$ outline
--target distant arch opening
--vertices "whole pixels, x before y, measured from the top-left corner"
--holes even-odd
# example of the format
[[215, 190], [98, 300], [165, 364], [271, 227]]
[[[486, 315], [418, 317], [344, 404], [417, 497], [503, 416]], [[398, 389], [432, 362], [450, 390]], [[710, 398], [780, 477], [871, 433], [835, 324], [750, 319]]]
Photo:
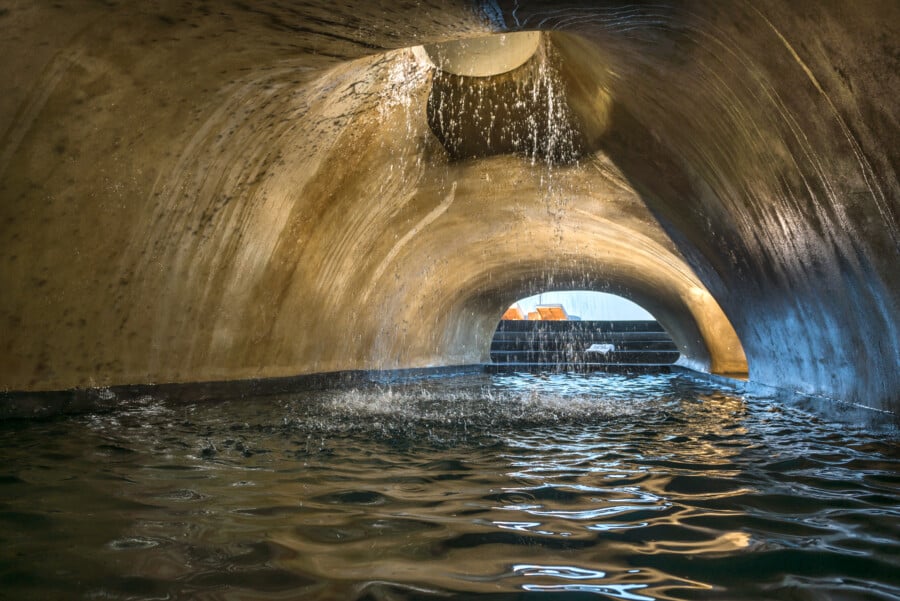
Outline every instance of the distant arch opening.
[[494, 333], [491, 344], [491, 362], [495, 369], [505, 371], [665, 371], [681, 357], [676, 344], [652, 314], [636, 303], [614, 294], [592, 291], [570, 290], [547, 292], [519, 299], [505, 311]]
[[537, 294], [521, 299], [512, 304], [504, 318], [512, 319], [516, 309], [523, 315], [522, 319], [537, 319], [541, 317], [537, 309], [541, 306], [559, 305], [565, 309], [567, 320], [575, 321], [655, 321], [653, 315], [638, 304], [626, 298], [610, 293], [586, 290], [570, 290], [566, 291], [554, 291]]

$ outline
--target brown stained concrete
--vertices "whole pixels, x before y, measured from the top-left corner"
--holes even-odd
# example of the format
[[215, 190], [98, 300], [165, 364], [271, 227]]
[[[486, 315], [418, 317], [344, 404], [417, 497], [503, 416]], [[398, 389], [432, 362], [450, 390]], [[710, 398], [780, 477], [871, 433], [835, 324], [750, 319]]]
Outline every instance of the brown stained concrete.
[[[74, 1], [0, 6], [0, 299], [0, 390], [52, 390], [82, 386], [252, 378], [339, 370], [463, 364], [486, 360], [492, 330], [506, 305], [531, 291], [573, 287], [609, 290], [637, 300], [661, 320], [693, 367], [719, 372], [741, 371], [745, 351], [753, 380], [900, 413], [900, 358], [896, 155], [899, 5], [894, 2], [738, 3], [700, 2], [639, 6], [580, 2], [478, 3], [258, 2], [192, 6], [176, 2], [104, 4]], [[533, 152], [516, 145], [448, 154], [448, 130], [427, 114], [433, 82], [444, 77], [417, 60], [410, 47], [519, 28], [549, 31], [542, 56], [565, 105], [567, 152]]]

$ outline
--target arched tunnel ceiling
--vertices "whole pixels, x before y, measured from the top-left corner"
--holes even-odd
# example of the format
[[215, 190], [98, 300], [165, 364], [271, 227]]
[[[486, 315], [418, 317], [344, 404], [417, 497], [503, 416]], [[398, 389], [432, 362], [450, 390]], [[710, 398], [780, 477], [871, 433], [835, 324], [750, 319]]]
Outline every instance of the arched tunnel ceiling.
[[[729, 371], [741, 368], [740, 338], [755, 381], [899, 412], [900, 364], [897, 199], [897, 3], [684, 2], [666, 6], [576, 2], [482, 3], [107, 3], [75, 2], [23, 4], [0, 10], [0, 198], [0, 320], [6, 333], [0, 345], [0, 388], [38, 390], [125, 383], [230, 379], [346, 369], [456, 364], [481, 361], [502, 306], [535, 287], [583, 284], [631, 296], [659, 316], [696, 368]], [[507, 76], [511, 95], [548, 86], [569, 147], [547, 146], [550, 129], [530, 149], [515, 138], [517, 115], [504, 116], [510, 134], [458, 152], [446, 141], [454, 131], [427, 112], [436, 81], [457, 101], [467, 88], [415, 60], [413, 46], [518, 29], [548, 31], [542, 56]], [[483, 108], [497, 92], [481, 94]]]

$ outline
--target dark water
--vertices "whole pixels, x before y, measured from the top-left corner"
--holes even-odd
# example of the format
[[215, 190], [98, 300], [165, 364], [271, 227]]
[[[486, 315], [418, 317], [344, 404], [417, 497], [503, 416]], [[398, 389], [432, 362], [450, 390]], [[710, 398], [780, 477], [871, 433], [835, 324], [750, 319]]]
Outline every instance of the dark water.
[[831, 423], [763, 398], [716, 390], [681, 376], [477, 376], [396, 387], [186, 405], [148, 399], [114, 414], [0, 424], [0, 597], [11, 599], [236, 599], [387, 600], [465, 598], [510, 599], [900, 599], [900, 452], [895, 438]]

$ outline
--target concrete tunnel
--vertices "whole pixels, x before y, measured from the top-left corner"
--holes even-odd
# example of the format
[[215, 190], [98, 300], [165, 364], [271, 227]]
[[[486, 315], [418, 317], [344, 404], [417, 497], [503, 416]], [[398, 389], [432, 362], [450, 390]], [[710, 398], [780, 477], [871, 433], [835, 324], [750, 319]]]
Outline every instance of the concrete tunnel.
[[452, 1], [386, 2], [0, 2], [0, 308], [0, 390], [11, 394], [137, 384], [243, 380], [338, 371], [467, 365], [487, 362], [491, 335], [506, 305], [529, 293], [574, 287], [615, 292], [648, 308], [673, 337], [688, 368], [722, 374], [748, 372], [751, 381], [900, 414], [900, 368], [897, 171], [900, 5], [892, 0], [860, 2], [690, 1], [672, 3]]

